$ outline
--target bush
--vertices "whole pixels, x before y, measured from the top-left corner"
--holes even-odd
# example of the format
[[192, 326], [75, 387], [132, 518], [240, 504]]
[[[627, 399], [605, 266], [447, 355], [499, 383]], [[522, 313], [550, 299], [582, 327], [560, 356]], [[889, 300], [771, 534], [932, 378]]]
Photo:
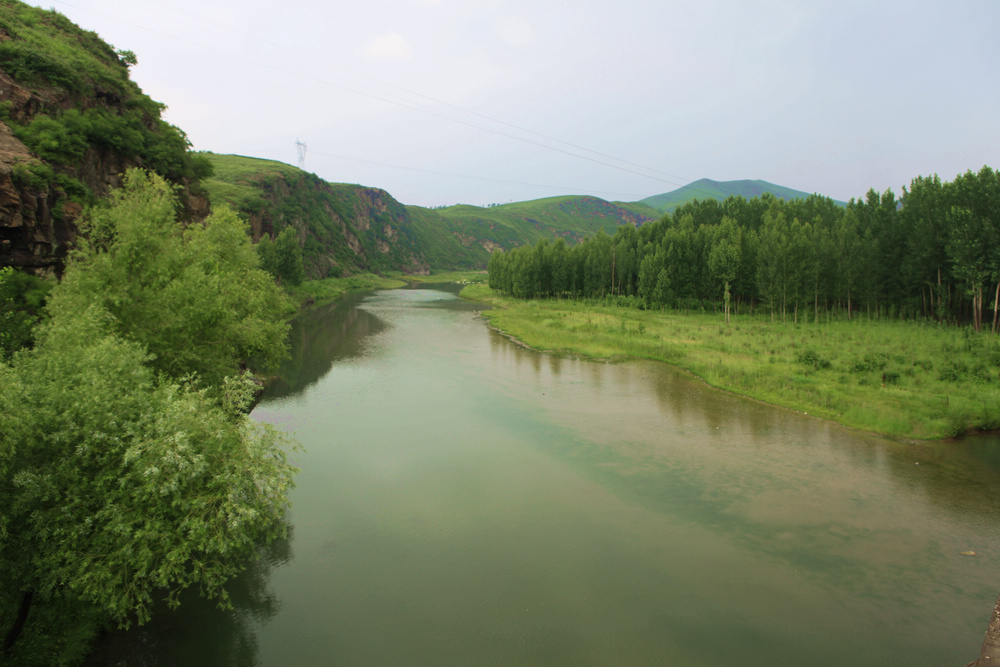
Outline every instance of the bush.
[[797, 358], [798, 362], [812, 367], [816, 370], [820, 370], [830, 368], [831, 364], [830, 361], [821, 357], [813, 350], [806, 350], [799, 354]]
[[950, 361], [938, 372], [938, 380], [953, 382], [963, 379], [968, 371], [967, 365], [960, 361]]
[[851, 363], [849, 367], [852, 372], [862, 372], [881, 371], [885, 369], [888, 361], [888, 355], [881, 353], [875, 354], [866, 354], [863, 359], [856, 359]]

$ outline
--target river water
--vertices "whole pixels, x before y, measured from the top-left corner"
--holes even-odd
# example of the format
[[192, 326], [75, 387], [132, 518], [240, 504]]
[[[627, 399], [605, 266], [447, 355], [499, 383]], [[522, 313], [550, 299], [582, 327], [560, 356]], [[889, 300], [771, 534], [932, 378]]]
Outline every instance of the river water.
[[453, 290], [407, 289], [353, 296], [300, 317], [293, 333], [294, 356], [252, 415], [293, 432], [302, 444], [289, 540], [274, 546], [232, 587], [237, 610], [223, 613], [189, 598], [177, 614], [161, 614], [152, 626], [134, 634], [130, 656], [113, 664], [169, 665], [662, 665], [959, 666], [976, 657], [1000, 583], [1000, 442], [992, 437], [954, 443], [902, 443], [861, 434], [804, 415], [718, 392], [668, 366], [647, 362], [603, 363], [533, 354], [491, 331]]

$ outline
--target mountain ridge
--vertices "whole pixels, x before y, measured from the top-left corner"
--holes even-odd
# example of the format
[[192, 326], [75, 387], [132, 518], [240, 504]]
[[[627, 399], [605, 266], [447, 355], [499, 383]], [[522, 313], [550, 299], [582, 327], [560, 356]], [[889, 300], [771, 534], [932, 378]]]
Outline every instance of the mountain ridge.
[[[707, 178], [702, 178], [669, 192], [651, 196], [637, 202], [651, 207], [663, 214], [673, 213], [679, 206], [695, 200], [716, 199], [721, 201], [730, 196], [740, 196], [750, 199], [768, 193], [785, 200], [810, 197], [809, 193], [764, 181], [747, 179], [727, 181], [717, 181]], [[844, 206], [844, 202], [833, 200], [839, 205]]]

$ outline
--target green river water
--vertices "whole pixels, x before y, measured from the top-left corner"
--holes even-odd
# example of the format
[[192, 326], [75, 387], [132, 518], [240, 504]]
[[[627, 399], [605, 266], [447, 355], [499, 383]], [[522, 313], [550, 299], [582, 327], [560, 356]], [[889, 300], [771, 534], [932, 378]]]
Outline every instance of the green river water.
[[857, 433], [796, 413], [718, 392], [666, 365], [645, 362], [603, 363], [533, 354], [491, 331], [454, 290], [405, 289], [354, 296], [303, 315], [293, 329], [294, 356], [252, 415], [293, 432], [302, 444], [289, 540], [271, 547], [232, 588], [237, 610], [223, 613], [192, 598], [130, 637], [114, 665], [404, 666], [523, 665], [835, 666], [936, 665], [959, 667], [975, 657], [1000, 586], [1000, 440], [990, 436], [953, 443], [902, 443]]

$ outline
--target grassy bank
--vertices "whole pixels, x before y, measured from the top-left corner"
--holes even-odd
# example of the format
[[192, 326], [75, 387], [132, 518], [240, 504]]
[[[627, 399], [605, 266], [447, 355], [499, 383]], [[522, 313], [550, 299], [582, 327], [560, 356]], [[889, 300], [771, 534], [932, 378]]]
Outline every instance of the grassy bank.
[[287, 291], [294, 301], [301, 307], [315, 303], [322, 303], [332, 301], [340, 297], [344, 293], [352, 290], [381, 289], [402, 287], [407, 283], [399, 276], [380, 276], [369, 273], [364, 273], [342, 278], [329, 278], [318, 280], [307, 280], [297, 286], [289, 287]]
[[370, 273], [366, 273], [340, 278], [328, 278], [320, 280], [308, 280], [297, 286], [288, 288], [288, 293], [300, 308], [307, 305], [332, 301], [338, 298], [346, 292], [354, 290], [385, 289], [402, 287], [409, 283], [442, 283], [449, 282], [469, 284], [486, 282], [487, 273], [480, 271], [442, 273], [425, 276], [406, 275], [397, 273], [381, 276]]
[[488, 278], [488, 274], [484, 271], [453, 271], [422, 276], [402, 276], [402, 278], [411, 283], [423, 283], [432, 284], [445, 283], [476, 284], [484, 284]]
[[855, 320], [817, 324], [772, 324], [768, 318], [741, 315], [725, 326], [721, 315], [664, 313], [562, 300], [520, 301], [496, 296], [486, 285], [473, 285], [463, 291], [463, 296], [490, 302], [495, 308], [485, 314], [493, 326], [537, 349], [604, 359], [641, 358], [664, 361], [692, 372], [712, 386], [835, 421], [853, 428], [906, 438], [927, 439], [949, 437], [976, 430], [1000, 429], [1000, 336], [930, 323]]

